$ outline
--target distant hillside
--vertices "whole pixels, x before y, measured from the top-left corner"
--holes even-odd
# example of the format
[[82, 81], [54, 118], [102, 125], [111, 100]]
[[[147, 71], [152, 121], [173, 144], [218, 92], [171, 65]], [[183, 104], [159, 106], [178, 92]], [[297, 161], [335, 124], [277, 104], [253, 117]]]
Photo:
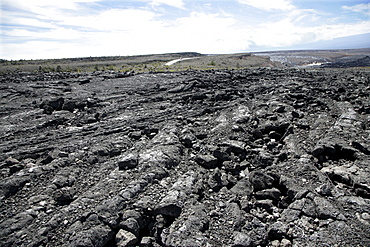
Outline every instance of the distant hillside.
[[60, 71], [69, 72], [82, 72], [106, 70], [123, 71], [129, 71], [133, 70], [141, 72], [147, 72], [156, 70], [161, 67], [165, 63], [172, 60], [184, 57], [200, 57], [206, 55], [194, 52], [180, 52], [178, 53], [156, 54], [129, 56], [114, 56], [92, 57], [71, 58], [55, 59], [33, 60], [16, 60], [14, 61], [0, 60], [0, 72], [23, 71], [62, 72]]
[[[206, 55], [194, 52], [186, 52], [159, 54], [128, 56], [89, 57], [77, 58], [54, 59], [40, 60], [20, 60], [14, 61], [0, 60], [0, 73], [19, 71], [30, 72], [82, 72], [105, 71], [119, 71], [124, 72], [133, 71], [136, 73], [159, 72], [166, 72], [190, 70], [231, 69], [255, 68], [264, 67], [291, 67], [316, 65], [339, 62], [335, 67], [359, 67], [368, 66], [366, 56], [370, 56], [370, 48], [365, 49], [354, 49], [306, 50], [274, 51], [263, 52], [213, 55]], [[351, 57], [355, 60], [361, 59], [359, 61], [343, 64], [343, 61], [350, 61]], [[347, 58], [347, 60], [337, 60]]]
[[[218, 55], [206, 55], [194, 52], [181, 52], [179, 53], [157, 54], [148, 55], [126, 56], [89, 57], [77, 58], [54, 59], [40, 60], [26, 60], [10, 61], [2, 60], [0, 63], [0, 73], [16, 71], [22, 71], [35, 72], [39, 71], [46, 72], [87, 72], [107, 70], [114, 71], [134, 71], [138, 73], [153, 72], [180, 71], [192, 69], [202, 70], [215, 69], [239, 69], [247, 67], [281, 67], [281, 63], [273, 62], [267, 57], [256, 56], [249, 53]], [[174, 60], [178, 60], [174, 63], [167, 63]]]
[[353, 56], [340, 58], [335, 61], [331, 63], [321, 65], [324, 67], [337, 68], [359, 67], [370, 67], [370, 56], [362, 55], [355, 55]]
[[[272, 61], [279, 62], [285, 66], [291, 67], [313, 65], [319, 65], [329, 63], [335, 63], [340, 59], [344, 59], [344, 61], [356, 60], [370, 55], [370, 48], [365, 48], [361, 49], [341, 49], [319, 50], [294, 50], [278, 51], [256, 52], [252, 54], [259, 56], [268, 57]], [[355, 63], [339, 66], [336, 67], [360, 67], [369, 66], [365, 63], [359, 62], [357, 64]]]

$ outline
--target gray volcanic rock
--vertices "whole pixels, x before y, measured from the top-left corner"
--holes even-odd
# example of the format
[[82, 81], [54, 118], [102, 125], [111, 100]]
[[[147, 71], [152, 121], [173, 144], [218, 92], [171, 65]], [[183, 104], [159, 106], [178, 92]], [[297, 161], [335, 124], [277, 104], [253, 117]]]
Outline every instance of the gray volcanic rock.
[[217, 158], [211, 155], [197, 155], [195, 159], [198, 164], [206, 168], [215, 168], [217, 164]]
[[131, 154], [124, 155], [123, 158], [122, 156], [118, 162], [119, 169], [121, 170], [126, 169], [130, 169], [135, 168], [138, 164], [138, 159], [139, 159], [138, 155], [130, 153]]
[[370, 123], [370, 82], [368, 69], [292, 69], [260, 68], [259, 69], [192, 71], [142, 74], [110, 72], [78, 73], [17, 73], [0, 75], [0, 231], [0, 246], [253, 246], [370, 246], [370, 168]]

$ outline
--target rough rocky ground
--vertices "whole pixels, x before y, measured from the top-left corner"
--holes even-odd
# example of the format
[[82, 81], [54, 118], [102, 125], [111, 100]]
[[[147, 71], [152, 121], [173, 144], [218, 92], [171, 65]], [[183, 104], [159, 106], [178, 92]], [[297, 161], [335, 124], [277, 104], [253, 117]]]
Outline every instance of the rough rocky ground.
[[0, 246], [349, 246], [370, 246], [370, 71], [355, 69], [323, 69], [311, 70], [262, 68], [246, 70], [189, 71], [176, 73], [138, 74], [98, 72], [85, 74], [55, 73], [36, 74], [24, 73], [1, 75], [0, 146]]

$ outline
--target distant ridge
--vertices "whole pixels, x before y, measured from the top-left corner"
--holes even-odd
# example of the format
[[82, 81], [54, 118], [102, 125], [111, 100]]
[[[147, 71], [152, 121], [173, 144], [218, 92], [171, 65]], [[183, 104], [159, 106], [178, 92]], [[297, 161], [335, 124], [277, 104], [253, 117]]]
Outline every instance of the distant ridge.
[[370, 65], [370, 57], [368, 56], [354, 55], [356, 56], [345, 57], [338, 59], [334, 62], [321, 65], [323, 66], [321, 67], [339, 68], [358, 67], [369, 67]]

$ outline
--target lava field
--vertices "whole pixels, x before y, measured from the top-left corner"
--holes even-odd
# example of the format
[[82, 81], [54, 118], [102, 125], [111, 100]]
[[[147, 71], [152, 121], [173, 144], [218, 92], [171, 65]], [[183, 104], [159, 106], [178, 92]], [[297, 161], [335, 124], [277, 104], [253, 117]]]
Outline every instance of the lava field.
[[370, 246], [370, 71], [365, 69], [327, 69], [262, 68], [258, 69], [194, 71], [140, 74], [104, 71], [88, 73], [12, 73], [0, 75], [0, 246], [56, 246], [81, 247], [96, 246], [231, 246], [235, 247], [262, 246]]

